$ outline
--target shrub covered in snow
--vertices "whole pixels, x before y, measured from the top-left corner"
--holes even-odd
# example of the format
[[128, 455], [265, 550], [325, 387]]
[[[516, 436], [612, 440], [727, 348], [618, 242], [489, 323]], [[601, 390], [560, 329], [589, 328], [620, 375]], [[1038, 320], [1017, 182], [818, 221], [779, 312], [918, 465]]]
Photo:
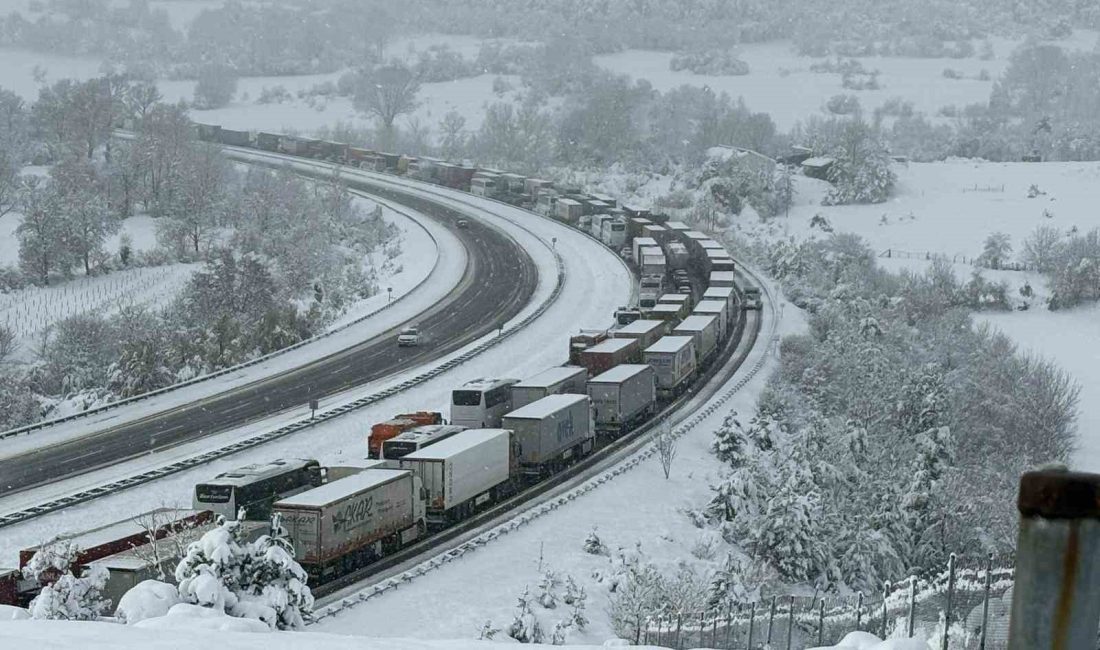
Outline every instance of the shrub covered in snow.
[[180, 596], [176, 586], [155, 580], [145, 580], [129, 590], [121, 597], [116, 610], [116, 617], [126, 624], [133, 624], [147, 619], [165, 616], [174, 605], [180, 603]]
[[102, 597], [102, 592], [106, 585], [108, 577], [107, 569], [97, 564], [85, 569], [81, 578], [74, 575], [71, 568], [80, 550], [69, 541], [59, 541], [44, 547], [34, 555], [23, 569], [23, 577], [44, 585], [30, 605], [30, 615], [35, 619], [94, 620], [110, 606], [110, 600]]

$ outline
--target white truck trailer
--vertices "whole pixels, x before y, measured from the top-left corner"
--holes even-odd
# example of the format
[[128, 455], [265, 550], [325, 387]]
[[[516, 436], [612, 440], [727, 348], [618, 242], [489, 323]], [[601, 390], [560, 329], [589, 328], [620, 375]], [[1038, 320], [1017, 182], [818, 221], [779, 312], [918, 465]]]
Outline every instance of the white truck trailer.
[[669, 323], [662, 320], [639, 319], [611, 332], [614, 338], [629, 338], [638, 339], [640, 349], [645, 349], [664, 336], [670, 333]]
[[512, 433], [503, 429], [471, 429], [401, 458], [398, 462], [402, 469], [410, 470], [422, 483], [426, 496], [426, 520], [431, 526], [442, 526], [465, 517], [495, 500], [510, 490], [514, 459]]
[[706, 289], [702, 296], [702, 300], [720, 300], [726, 303], [729, 313], [733, 313], [737, 299], [736, 294], [733, 287], [715, 287], [713, 286]]
[[516, 384], [512, 385], [512, 410], [518, 409], [550, 395], [567, 393], [572, 394], [585, 394], [587, 377], [587, 369], [579, 366], [561, 366], [548, 369]]
[[703, 300], [694, 307], [693, 314], [717, 316], [718, 321], [719, 335], [719, 339], [724, 339], [731, 330], [734, 324], [733, 317], [735, 313], [728, 309], [726, 302], [721, 300]]
[[386, 469], [371, 469], [334, 481], [322, 486], [276, 502], [274, 507], [293, 542], [295, 558], [313, 578], [322, 580], [336, 574], [342, 566], [362, 564], [381, 557], [386, 549], [395, 548], [413, 542], [422, 532], [425, 519], [424, 505], [420, 498], [421, 482], [412, 472]]
[[644, 420], [652, 414], [656, 407], [656, 376], [654, 368], [645, 364], [622, 364], [590, 380], [588, 384], [588, 394], [592, 402], [594, 427], [597, 432], [624, 433], [637, 423]]
[[656, 375], [658, 393], [666, 395], [674, 395], [686, 388], [697, 367], [692, 336], [665, 336], [644, 351], [644, 362], [653, 367]]
[[670, 269], [687, 269], [690, 261], [690, 256], [687, 248], [684, 244], [677, 242], [671, 242], [665, 246], [666, 257]]
[[718, 323], [717, 316], [694, 314], [686, 318], [672, 330], [672, 336], [689, 336], [693, 338], [697, 364], [701, 366], [710, 359], [717, 349], [718, 335]]
[[643, 249], [643, 255], [640, 265], [642, 275], [665, 275], [667, 268], [666, 258], [662, 253], [658, 252], [653, 254], [649, 254], [645, 252], [648, 249]]
[[732, 271], [711, 271], [709, 278], [708, 288], [723, 287], [734, 287], [736, 283], [736, 274]]
[[644, 237], [635, 237], [632, 241], [632, 246], [631, 250], [632, 254], [632, 258], [637, 264], [641, 265], [641, 249], [646, 248], [650, 248], [659, 249], [659, 245], [655, 239]]
[[533, 475], [548, 473], [577, 458], [589, 454], [593, 448], [594, 436], [591, 425], [590, 398], [586, 395], [561, 394], [548, 396], [504, 416], [502, 426], [515, 432], [515, 439], [519, 448], [520, 468], [523, 473]]

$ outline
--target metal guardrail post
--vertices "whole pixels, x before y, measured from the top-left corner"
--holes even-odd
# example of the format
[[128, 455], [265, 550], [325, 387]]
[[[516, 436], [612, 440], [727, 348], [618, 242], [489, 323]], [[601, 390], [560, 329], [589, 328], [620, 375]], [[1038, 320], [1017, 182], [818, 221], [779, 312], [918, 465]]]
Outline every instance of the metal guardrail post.
[[915, 618], [915, 605], [917, 580], [916, 576], [911, 576], [910, 579], [909, 600], [908, 623], [908, 638], [912, 638], [914, 634]]
[[1100, 523], [1100, 475], [1071, 472], [1062, 467], [1026, 473], [1021, 477], [1018, 501], [1020, 517], [1017, 546], [1017, 558], [1008, 644], [1009, 650], [1057, 650], [1095, 647], [1100, 616]]
[[986, 574], [984, 584], [982, 619], [979, 644], [979, 650], [986, 650], [989, 606], [991, 588], [993, 561], [993, 554], [991, 553], [987, 556]]
[[944, 628], [942, 640], [942, 650], [949, 650], [949, 641], [951, 620], [953, 613], [952, 609], [955, 583], [956, 555], [952, 553], [949, 557], [948, 574], [949, 572], [944, 621]]

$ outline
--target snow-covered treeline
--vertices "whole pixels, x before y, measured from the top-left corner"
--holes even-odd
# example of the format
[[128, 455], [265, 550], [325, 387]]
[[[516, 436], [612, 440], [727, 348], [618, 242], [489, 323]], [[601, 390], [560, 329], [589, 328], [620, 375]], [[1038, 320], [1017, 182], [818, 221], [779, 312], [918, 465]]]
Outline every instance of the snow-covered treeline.
[[786, 338], [780, 346], [781, 366], [761, 397], [755, 413], [730, 417], [718, 431], [714, 452], [730, 466], [726, 477], [714, 485], [712, 501], [693, 515], [701, 526], [716, 526], [729, 543], [738, 545], [752, 560], [737, 576], [755, 575], [760, 582], [810, 583], [829, 590], [842, 586], [875, 589], [886, 580], [940, 569], [949, 554], [1011, 556], [1014, 544], [1016, 476], [1046, 461], [1066, 462], [1073, 446], [1077, 386], [1053, 364], [1020, 354], [1005, 336], [971, 325], [965, 293], [948, 267], [937, 264], [926, 274], [893, 275], [876, 268], [873, 252], [853, 235], [834, 235], [825, 240], [768, 245], [761, 256], [768, 272], [782, 281], [788, 296], [809, 311], [810, 333]]

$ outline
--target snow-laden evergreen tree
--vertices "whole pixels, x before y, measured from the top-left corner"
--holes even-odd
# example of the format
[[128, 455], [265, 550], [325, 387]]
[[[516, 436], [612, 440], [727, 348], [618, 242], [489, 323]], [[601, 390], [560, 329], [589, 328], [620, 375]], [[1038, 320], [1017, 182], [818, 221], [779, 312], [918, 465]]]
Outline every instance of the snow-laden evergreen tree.
[[520, 643], [531, 644], [542, 643], [544, 634], [540, 622], [532, 609], [529, 589], [526, 587], [517, 600], [516, 611], [512, 622], [506, 630], [506, 634]]
[[711, 447], [718, 459], [734, 467], [740, 466], [744, 461], [745, 432], [737, 418], [737, 411], [731, 411], [725, 418], [715, 434], [715, 440]]
[[539, 591], [537, 599], [540, 605], [547, 609], [553, 609], [557, 607], [558, 596], [556, 592], [559, 585], [560, 581], [556, 573], [551, 569], [547, 568], [543, 572], [540, 578], [538, 586]]
[[35, 554], [23, 569], [24, 578], [43, 585], [39, 595], [32, 600], [29, 608], [32, 618], [64, 620], [94, 620], [110, 607], [111, 601], [102, 596], [108, 577], [107, 569], [100, 565], [88, 566], [79, 578], [72, 573], [72, 566], [80, 550], [71, 542], [62, 540], [46, 545]]
[[583, 586], [579, 586], [571, 575], [566, 577], [565, 593], [562, 598], [563, 602], [570, 607], [572, 623], [580, 630], [584, 630], [586, 626], [589, 622], [585, 614], [587, 602], [587, 594]]
[[845, 121], [836, 142], [831, 143], [827, 153], [835, 160], [828, 171], [828, 179], [833, 185], [823, 201], [824, 205], [840, 205], [884, 202], [890, 195], [896, 182], [896, 174], [890, 169], [891, 160], [879, 133], [859, 117]]
[[595, 528], [592, 529], [586, 537], [584, 541], [583, 548], [585, 552], [594, 555], [606, 555], [608, 550], [598, 535]]
[[246, 603], [273, 610], [276, 616], [276, 624], [279, 629], [299, 629], [304, 627], [304, 616], [312, 612], [314, 600], [310, 589], [307, 585], [308, 575], [294, 559], [293, 548], [286, 530], [281, 524], [281, 516], [276, 512], [272, 519], [270, 535], [263, 536], [250, 545], [251, 559], [246, 570], [243, 592], [239, 597], [242, 604]]
[[911, 479], [901, 502], [911, 536], [909, 550], [909, 565], [914, 568], [928, 570], [941, 565], [951, 551], [947, 548], [943, 533], [945, 497], [938, 488], [953, 460], [953, 439], [949, 427], [934, 427], [917, 435], [916, 454], [910, 465]]

